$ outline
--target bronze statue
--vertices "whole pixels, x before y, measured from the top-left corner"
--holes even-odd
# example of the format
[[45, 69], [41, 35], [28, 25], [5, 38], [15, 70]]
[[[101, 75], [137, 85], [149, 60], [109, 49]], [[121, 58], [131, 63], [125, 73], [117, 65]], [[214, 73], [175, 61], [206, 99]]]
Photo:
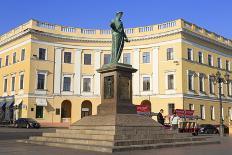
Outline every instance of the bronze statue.
[[123, 22], [122, 24], [121, 18], [123, 14], [123, 12], [117, 12], [116, 15], [115, 19], [113, 19], [110, 25], [110, 26], [112, 30], [112, 44], [111, 63], [118, 63], [119, 60], [124, 46], [124, 41], [129, 42], [129, 41], [124, 31]]

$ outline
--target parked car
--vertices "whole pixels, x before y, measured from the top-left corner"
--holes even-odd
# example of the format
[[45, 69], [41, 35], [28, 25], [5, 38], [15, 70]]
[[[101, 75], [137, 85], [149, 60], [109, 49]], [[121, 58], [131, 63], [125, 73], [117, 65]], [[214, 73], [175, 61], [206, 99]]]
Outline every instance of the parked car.
[[19, 119], [15, 121], [14, 126], [18, 128], [20, 127], [23, 128], [40, 128], [40, 123], [35, 120], [31, 118], [19, 118]]
[[199, 133], [202, 134], [219, 134], [219, 130], [217, 129], [218, 128], [213, 125], [209, 124], [201, 124], [199, 128]]
[[[225, 125], [223, 125], [224, 127], [224, 134], [229, 134], [229, 127]], [[215, 125], [215, 126], [218, 130], [219, 131], [220, 131], [219, 127], [220, 129], [220, 125]]]

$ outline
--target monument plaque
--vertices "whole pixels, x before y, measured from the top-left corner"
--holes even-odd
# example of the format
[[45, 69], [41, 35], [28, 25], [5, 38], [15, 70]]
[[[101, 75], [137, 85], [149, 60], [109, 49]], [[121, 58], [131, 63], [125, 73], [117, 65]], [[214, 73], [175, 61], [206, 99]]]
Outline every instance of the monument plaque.
[[114, 90], [114, 76], [106, 76], [108, 77], [104, 77], [104, 98], [107, 99], [113, 98]]

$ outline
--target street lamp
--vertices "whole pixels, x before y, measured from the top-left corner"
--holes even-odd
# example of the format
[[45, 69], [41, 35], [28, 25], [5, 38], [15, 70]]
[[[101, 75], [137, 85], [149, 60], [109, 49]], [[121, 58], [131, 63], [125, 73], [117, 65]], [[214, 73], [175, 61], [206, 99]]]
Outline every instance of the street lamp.
[[218, 70], [215, 76], [213, 73], [210, 77], [214, 84], [215, 86], [218, 82], [219, 93], [220, 109], [220, 126], [219, 128], [220, 132], [220, 136], [224, 136], [224, 128], [223, 123], [222, 108], [223, 107], [222, 104], [222, 84], [227, 84], [227, 92], [228, 90], [228, 86], [230, 82], [230, 78], [229, 80], [230, 75], [226, 72], [225, 76], [224, 74], [224, 79], [222, 76], [220, 72]]

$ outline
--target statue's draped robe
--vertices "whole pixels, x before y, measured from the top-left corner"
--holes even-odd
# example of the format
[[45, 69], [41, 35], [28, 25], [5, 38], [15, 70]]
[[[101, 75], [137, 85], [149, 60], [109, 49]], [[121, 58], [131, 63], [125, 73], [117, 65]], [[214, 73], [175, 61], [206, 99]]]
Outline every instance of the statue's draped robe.
[[124, 45], [124, 39], [125, 35], [124, 32], [123, 23], [119, 20], [114, 19], [111, 23], [111, 25], [110, 25], [112, 29], [112, 50], [111, 59], [111, 63], [117, 63], [119, 61]]

